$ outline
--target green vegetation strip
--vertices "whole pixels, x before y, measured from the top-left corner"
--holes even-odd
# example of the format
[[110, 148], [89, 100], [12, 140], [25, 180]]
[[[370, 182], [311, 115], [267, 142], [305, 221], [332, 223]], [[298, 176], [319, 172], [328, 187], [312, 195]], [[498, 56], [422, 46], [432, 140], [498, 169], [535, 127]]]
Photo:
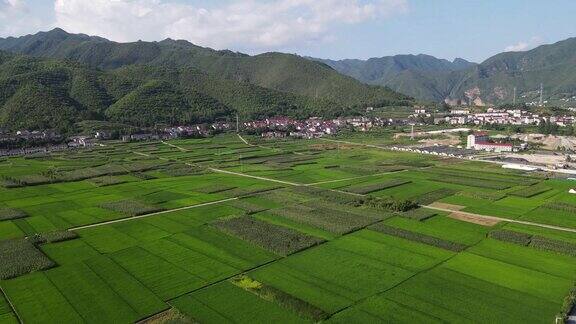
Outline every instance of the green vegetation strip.
[[511, 243], [527, 246], [542, 250], [564, 254], [576, 257], [576, 244], [535, 235], [533, 235], [507, 230], [498, 230], [490, 233], [489, 236], [495, 239]]
[[574, 204], [567, 203], [563, 202], [550, 202], [540, 206], [547, 209], [561, 211], [576, 214], [576, 205]]
[[437, 211], [431, 209], [423, 208], [416, 208], [418, 209], [414, 209], [400, 213], [399, 214], [400, 216], [411, 219], [419, 221], [423, 221], [433, 217], [437, 215]]
[[0, 208], [0, 221], [13, 220], [26, 217], [28, 216], [24, 211], [16, 209], [10, 208]]
[[292, 220], [298, 222], [313, 226], [333, 233], [342, 235], [366, 226], [374, 222], [374, 219], [366, 216], [354, 214], [338, 209], [327, 208], [325, 207], [314, 208], [300, 205], [274, 210], [270, 211], [275, 214]]
[[525, 187], [508, 193], [510, 195], [519, 197], [528, 198], [538, 195], [551, 190], [552, 188], [541, 186], [533, 186], [529, 187]]
[[442, 188], [424, 194], [419, 196], [415, 199], [414, 198], [415, 202], [421, 205], [427, 205], [439, 200], [453, 195], [457, 193], [457, 191], [452, 189], [446, 188]]
[[462, 244], [427, 235], [406, 230], [390, 226], [383, 223], [379, 223], [371, 226], [368, 228], [385, 234], [386, 234], [417, 242], [444, 249], [449, 251], [456, 252], [460, 252], [466, 249], [468, 247]]
[[361, 186], [357, 186], [346, 188], [345, 190], [353, 193], [362, 194], [366, 194], [386, 189], [400, 186], [411, 182], [410, 180], [396, 179], [392, 179], [376, 184]]
[[315, 245], [321, 244], [324, 240], [276, 225], [257, 220], [248, 216], [233, 218], [224, 220], [220, 220], [214, 223], [217, 228], [225, 232], [241, 238], [280, 255], [288, 255], [308, 248]]
[[164, 209], [157, 207], [148, 205], [138, 201], [132, 200], [123, 200], [119, 201], [104, 203], [100, 205], [103, 208], [108, 209], [113, 211], [117, 211], [130, 216], [136, 216], [161, 211]]
[[54, 232], [35, 235], [27, 238], [6, 240], [0, 241], [0, 279], [8, 279], [20, 276], [32, 272], [40, 270], [45, 270], [57, 265], [45, 255], [37, 246], [42, 244], [59, 242], [76, 238], [77, 236], [74, 232], [63, 231], [61, 232]]
[[284, 292], [274, 287], [264, 284], [245, 275], [241, 275], [232, 279], [231, 282], [235, 285], [248, 291], [249, 291], [266, 300], [274, 302], [304, 318], [312, 320], [316, 322], [326, 319], [329, 315], [321, 309], [314, 306], [309, 303]]

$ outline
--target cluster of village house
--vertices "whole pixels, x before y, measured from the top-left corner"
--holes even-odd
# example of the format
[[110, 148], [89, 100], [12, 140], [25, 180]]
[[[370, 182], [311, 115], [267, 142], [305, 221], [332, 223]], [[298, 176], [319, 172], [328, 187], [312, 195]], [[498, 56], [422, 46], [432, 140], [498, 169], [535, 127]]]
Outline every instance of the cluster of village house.
[[[452, 125], [481, 125], [490, 124], [513, 125], [538, 125], [544, 121], [562, 126], [573, 125], [576, 121], [576, 117], [567, 115], [561, 116], [543, 117], [538, 114], [518, 109], [509, 110], [505, 109], [488, 108], [486, 112], [478, 113], [473, 113], [468, 109], [454, 109], [444, 116], [434, 117], [434, 124], [444, 123]], [[412, 117], [424, 116], [427, 117], [433, 117], [432, 113], [424, 109], [416, 109]]]

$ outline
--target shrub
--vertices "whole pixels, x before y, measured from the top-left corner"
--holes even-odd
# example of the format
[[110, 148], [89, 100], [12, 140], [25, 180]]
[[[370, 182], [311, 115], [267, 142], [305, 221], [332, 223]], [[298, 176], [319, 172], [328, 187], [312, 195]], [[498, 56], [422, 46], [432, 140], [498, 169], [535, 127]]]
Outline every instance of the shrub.
[[237, 208], [244, 210], [248, 215], [256, 213], [269, 209], [252, 203], [244, 199], [239, 199], [231, 202], [228, 204], [230, 205]]
[[101, 204], [100, 207], [111, 210], [120, 212], [127, 215], [132, 216], [147, 214], [163, 210], [162, 208], [154, 206], [147, 205], [141, 202], [133, 200], [123, 200], [121, 201], [109, 202]]
[[239, 287], [251, 292], [266, 300], [272, 301], [280, 305], [285, 308], [294, 312], [302, 317], [307, 318], [316, 322], [320, 321], [327, 318], [328, 314], [322, 310], [314, 306], [309, 303], [280, 290], [257, 281], [244, 275], [240, 275], [232, 279], [232, 283]]
[[418, 209], [414, 209], [400, 213], [399, 215], [403, 217], [419, 221], [423, 221], [427, 219], [431, 218], [437, 215], [437, 211], [431, 209], [423, 208], [416, 208]]
[[288, 255], [305, 249], [314, 245], [320, 244], [324, 240], [301, 233], [291, 229], [257, 220], [247, 215], [246, 216], [216, 221], [213, 226], [225, 232], [253, 243], [265, 249], [281, 255]]
[[562, 202], [550, 202], [540, 206], [547, 209], [548, 209], [561, 211], [571, 213], [575, 213], [576, 215], [576, 205], [568, 203]]
[[292, 220], [301, 223], [307, 224], [337, 234], [345, 234], [366, 226], [374, 222], [373, 218], [350, 213], [341, 210], [337, 210], [324, 207], [311, 208], [307, 206], [297, 205], [280, 209], [272, 210], [272, 213]]
[[521, 197], [525, 198], [529, 198], [551, 190], [551, 188], [542, 186], [533, 186], [529, 187], [525, 187], [508, 193], [509, 195]]
[[197, 189], [195, 191], [208, 194], [212, 194], [221, 192], [226, 191], [237, 188], [236, 186], [231, 186], [223, 184], [214, 184], [208, 186]]
[[547, 238], [539, 236], [533, 236], [530, 242], [530, 246], [538, 249], [565, 254], [576, 257], [576, 244], [557, 240]]
[[0, 241], [0, 270], [0, 279], [5, 280], [29, 273], [35, 271], [44, 270], [55, 266], [55, 263], [52, 261], [38, 249], [32, 241], [27, 239], [13, 239], [9, 240]]
[[447, 250], [455, 252], [460, 252], [466, 249], [468, 247], [462, 244], [427, 235], [398, 228], [387, 225], [383, 223], [379, 223], [371, 226], [369, 228], [376, 231], [386, 234], [417, 242], [433, 246]]
[[526, 246], [530, 244], [531, 239], [531, 235], [523, 233], [507, 230], [497, 230], [489, 233], [489, 237], [498, 240], [507, 242]]
[[506, 194], [502, 192], [492, 192], [470, 191], [463, 191], [458, 193], [458, 195], [471, 198], [488, 200], [493, 201], [497, 201], [506, 197]]
[[10, 208], [0, 208], [0, 221], [11, 220], [27, 217], [28, 216], [24, 211], [16, 209]]
[[126, 181], [117, 177], [111, 176], [102, 176], [104, 177], [93, 178], [89, 180], [90, 182], [99, 187], [101, 187], [125, 183]]
[[366, 194], [382, 190], [399, 186], [412, 182], [408, 180], [398, 179], [392, 179], [376, 184], [369, 185], [350, 187], [344, 190], [354, 193], [361, 194]]
[[361, 197], [363, 198], [358, 198], [354, 201], [353, 205], [358, 206], [362, 206], [362, 205], [377, 209], [382, 209], [390, 211], [401, 212], [408, 211], [418, 207], [418, 204], [412, 201], [406, 200], [397, 200], [392, 198], [386, 197], [381, 198], [369, 197]]
[[424, 194], [419, 196], [414, 201], [421, 205], [427, 205], [444, 198], [454, 195], [457, 191], [452, 189], [446, 188], [442, 188]]
[[499, 182], [488, 180], [486, 180], [475, 178], [457, 177], [451, 176], [446, 176], [442, 177], [438, 177], [431, 179], [434, 181], [467, 186], [499, 190], [503, 190], [511, 187], [511, 185], [506, 183]]

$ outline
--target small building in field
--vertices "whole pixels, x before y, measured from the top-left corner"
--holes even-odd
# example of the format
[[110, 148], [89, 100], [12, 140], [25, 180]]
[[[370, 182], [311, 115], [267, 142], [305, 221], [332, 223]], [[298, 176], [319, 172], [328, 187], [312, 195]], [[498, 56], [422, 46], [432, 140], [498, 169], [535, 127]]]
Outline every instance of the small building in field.
[[493, 152], [511, 152], [515, 149], [511, 143], [498, 143], [491, 141], [487, 132], [476, 132], [476, 133], [469, 135], [467, 139], [467, 148], [469, 149], [490, 151]]

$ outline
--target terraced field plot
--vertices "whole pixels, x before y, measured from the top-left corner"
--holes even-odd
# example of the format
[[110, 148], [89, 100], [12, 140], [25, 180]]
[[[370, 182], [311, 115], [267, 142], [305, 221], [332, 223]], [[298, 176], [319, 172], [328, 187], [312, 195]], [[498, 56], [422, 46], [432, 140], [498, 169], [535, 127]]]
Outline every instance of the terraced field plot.
[[[211, 138], [142, 143], [115, 143], [71, 153], [8, 159], [0, 168], [0, 253], [8, 262], [2, 266], [13, 275], [0, 282], [0, 323], [135, 322], [153, 317], [157, 321], [190, 320], [208, 323], [236, 322], [247, 323], [336, 321], [341, 322], [474, 322], [548, 323], [567, 312], [576, 277], [576, 203], [567, 192], [572, 182], [507, 171], [476, 162], [456, 161], [320, 140], [301, 141], [289, 140], [266, 141], [248, 136], [249, 145], [233, 134]], [[501, 218], [490, 227], [451, 217], [455, 209], [481, 219], [485, 215]], [[26, 253], [8, 253], [13, 245], [26, 247]], [[554, 230], [543, 225], [561, 226]], [[533, 222], [519, 225], [513, 221]]]

